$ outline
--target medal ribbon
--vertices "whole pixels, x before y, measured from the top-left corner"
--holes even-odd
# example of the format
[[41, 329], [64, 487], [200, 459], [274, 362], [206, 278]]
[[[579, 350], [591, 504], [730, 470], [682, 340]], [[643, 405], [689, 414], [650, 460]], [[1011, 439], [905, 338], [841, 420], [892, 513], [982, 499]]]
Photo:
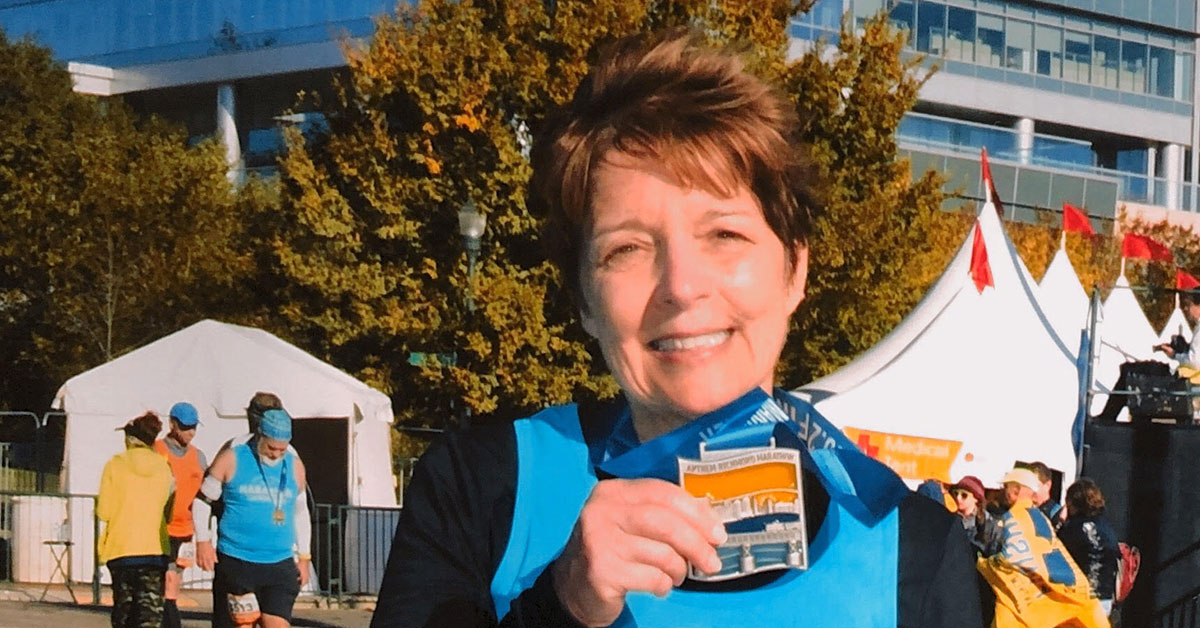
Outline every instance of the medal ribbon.
[[781, 389], [776, 389], [774, 399], [761, 389], [756, 388], [733, 402], [654, 439], [617, 454], [620, 440], [628, 441], [633, 427], [628, 407], [620, 416], [605, 447], [593, 451], [603, 451], [605, 459], [593, 460], [598, 471], [619, 478], [658, 478], [678, 484], [678, 457], [698, 459], [702, 442], [709, 451], [735, 448], [768, 446], [774, 437], [776, 446], [799, 449], [805, 468], [815, 469], [827, 493], [862, 520], [877, 521], [893, 509], [910, 492], [902, 480], [887, 467], [863, 454], [845, 435], [811, 406]]
[[[273, 513], [273, 517], [282, 513], [282, 506], [283, 496], [286, 489], [287, 468], [286, 467], [286, 452], [284, 458], [281, 462], [281, 470], [278, 491], [272, 494], [257, 447], [256, 442], [253, 453], [266, 489], [274, 509]], [[276, 524], [282, 524], [282, 521], [275, 521]]]

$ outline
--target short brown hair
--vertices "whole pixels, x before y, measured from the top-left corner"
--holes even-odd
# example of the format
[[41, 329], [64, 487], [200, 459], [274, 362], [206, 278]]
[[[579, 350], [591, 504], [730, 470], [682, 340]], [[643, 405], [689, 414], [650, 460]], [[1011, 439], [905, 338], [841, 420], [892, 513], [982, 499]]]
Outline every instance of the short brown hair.
[[1068, 517], [1091, 517], [1103, 513], [1105, 509], [1105, 502], [1102, 492], [1094, 481], [1086, 477], [1082, 477], [1069, 487], [1066, 494]]
[[707, 46], [700, 35], [682, 27], [651, 35], [630, 36], [612, 43], [577, 89], [572, 100], [551, 116], [539, 132], [532, 151], [531, 210], [545, 218], [543, 237], [549, 257], [564, 272], [564, 286], [577, 289], [583, 232], [591, 208], [592, 174], [601, 160], [612, 151], [660, 164], [681, 184], [727, 198], [744, 185], [755, 195], [768, 225], [787, 249], [789, 262], [808, 240], [812, 213], [817, 207], [816, 170], [808, 156], [807, 146], [798, 141], [795, 105], [772, 86], [747, 71], [741, 58], [732, 49], [718, 50]]
[[160, 418], [152, 412], [148, 412], [130, 421], [123, 426], [124, 435], [133, 437], [147, 445], [153, 445], [162, 427], [162, 422]]

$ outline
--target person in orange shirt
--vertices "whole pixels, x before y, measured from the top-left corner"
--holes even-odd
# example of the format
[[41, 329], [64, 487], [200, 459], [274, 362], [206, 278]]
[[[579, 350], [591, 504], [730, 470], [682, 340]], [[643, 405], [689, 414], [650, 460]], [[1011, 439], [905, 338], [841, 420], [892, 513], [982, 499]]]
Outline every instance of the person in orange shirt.
[[194, 532], [192, 513], [192, 503], [200, 488], [207, 464], [204, 453], [191, 444], [199, 423], [197, 411], [193, 405], [187, 402], [178, 402], [170, 410], [170, 429], [167, 435], [154, 443], [154, 450], [167, 459], [175, 481], [175, 499], [167, 530], [169, 536], [171, 565], [165, 579], [164, 628], [181, 628], [181, 620], [177, 604], [183, 569], [188, 567], [195, 561], [192, 557], [180, 556], [180, 548], [192, 539]]

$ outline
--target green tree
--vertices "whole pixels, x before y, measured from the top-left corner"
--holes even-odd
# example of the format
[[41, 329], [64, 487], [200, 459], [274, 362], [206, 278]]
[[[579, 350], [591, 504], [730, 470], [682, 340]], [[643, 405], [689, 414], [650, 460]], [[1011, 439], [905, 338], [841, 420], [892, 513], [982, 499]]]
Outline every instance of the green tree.
[[261, 191], [253, 185], [243, 198], [228, 182], [220, 150], [212, 140], [191, 148], [183, 131], [155, 119], [139, 120], [117, 99], [98, 99], [73, 92], [71, 79], [63, 65], [54, 62], [49, 51], [28, 41], [10, 41], [0, 32], [0, 212], [0, 315], [4, 318], [6, 377], [1, 399], [11, 408], [44, 408], [54, 388], [66, 378], [206, 316], [221, 316], [244, 310], [252, 260], [245, 249], [241, 214], [260, 201]]
[[[377, 32], [366, 47], [347, 49], [350, 71], [330, 101], [308, 103], [326, 112], [330, 127], [326, 137], [306, 140], [293, 130], [282, 167], [283, 198], [277, 218], [276, 269], [285, 280], [280, 302], [296, 334], [311, 341], [309, 347], [392, 394], [400, 420], [439, 425], [461, 402], [476, 413], [506, 419], [573, 396], [610, 395], [616, 391], [560, 295], [561, 277], [544, 261], [537, 239], [538, 220], [525, 209], [529, 136], [552, 106], [569, 99], [599, 45], [624, 34], [691, 23], [717, 41], [746, 43], [750, 64], [794, 94], [818, 160], [831, 179], [829, 203], [816, 228], [809, 307], [799, 319], [784, 381], [790, 384], [831, 369], [878, 339], [910, 308], [958, 243], [961, 221], [940, 212], [939, 180], [929, 174], [912, 183], [905, 163], [897, 163], [893, 130], [916, 95], [915, 65], [899, 62], [900, 39], [882, 19], [871, 23], [861, 37], [846, 28], [833, 58], [815, 50], [788, 62], [787, 20], [812, 2], [691, 0], [634, 3], [615, 0], [554, 2], [548, 15], [543, 0], [427, 0], [376, 20]], [[470, 201], [490, 217], [481, 259], [472, 276], [455, 225], [455, 213]], [[427, 357], [453, 353], [454, 361]]]
[[785, 352], [784, 385], [798, 386], [835, 370], [882, 338], [910, 311], [941, 272], [966, 233], [970, 214], [941, 212], [943, 179], [931, 170], [913, 179], [908, 161], [897, 158], [895, 131], [903, 115], [915, 104], [918, 91], [931, 70], [918, 59], [903, 61], [901, 55], [906, 35], [891, 28], [883, 16], [876, 16], [856, 35], [844, 22], [834, 55], [814, 48], [788, 67], [783, 78], [788, 91], [795, 96], [801, 119], [809, 121], [805, 134], [828, 181], [826, 204], [814, 225], [808, 296], [794, 320], [794, 329]]

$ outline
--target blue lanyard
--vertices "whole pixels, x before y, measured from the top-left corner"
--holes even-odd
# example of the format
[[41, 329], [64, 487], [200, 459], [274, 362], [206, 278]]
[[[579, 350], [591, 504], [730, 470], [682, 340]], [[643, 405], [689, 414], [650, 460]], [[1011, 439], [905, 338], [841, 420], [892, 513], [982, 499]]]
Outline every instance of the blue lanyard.
[[278, 492], [274, 494], [271, 493], [271, 489], [262, 463], [257, 448], [257, 439], [251, 443], [253, 456], [256, 462], [269, 497], [275, 510], [282, 510], [284, 498], [284, 493], [286, 489], [287, 471], [286, 465], [287, 461], [285, 452], [284, 457], [280, 464], [282, 465], [280, 474]]
[[757, 387], [731, 403], [647, 442], [630, 446], [637, 441], [628, 407], [618, 416], [608, 439], [593, 450], [593, 463], [599, 471], [617, 478], [657, 478], [678, 483], [678, 457], [698, 458], [701, 442], [710, 450], [765, 446], [774, 438], [776, 446], [799, 449], [805, 468], [815, 469], [826, 491], [858, 517], [874, 521], [882, 518], [910, 492], [894, 472], [864, 454], [841, 432], [811, 406], [781, 389], [776, 389], [774, 398]]

